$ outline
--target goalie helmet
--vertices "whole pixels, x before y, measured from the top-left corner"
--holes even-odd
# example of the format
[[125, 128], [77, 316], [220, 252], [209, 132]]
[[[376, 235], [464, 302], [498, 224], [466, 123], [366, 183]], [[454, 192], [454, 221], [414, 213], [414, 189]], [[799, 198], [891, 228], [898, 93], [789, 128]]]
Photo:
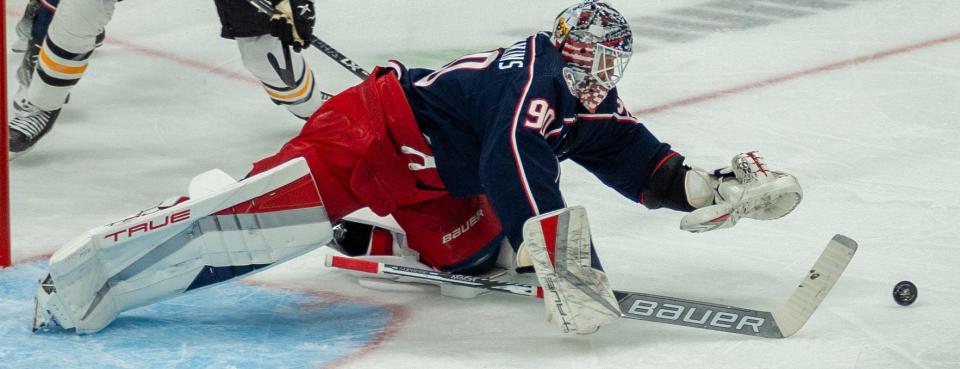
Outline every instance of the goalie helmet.
[[615, 87], [628, 63], [632, 54], [632, 32], [625, 18], [616, 10], [606, 3], [598, 0], [588, 0], [565, 9], [556, 19], [551, 38], [555, 46], [559, 48], [566, 64], [563, 70], [563, 76], [571, 93], [590, 111], [594, 112], [599, 104], [605, 99], [609, 91]]

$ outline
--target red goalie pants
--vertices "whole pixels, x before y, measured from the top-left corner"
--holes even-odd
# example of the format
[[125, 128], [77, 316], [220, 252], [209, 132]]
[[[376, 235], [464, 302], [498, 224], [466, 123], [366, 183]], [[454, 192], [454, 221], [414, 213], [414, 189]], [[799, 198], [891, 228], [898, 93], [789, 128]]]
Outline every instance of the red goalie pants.
[[251, 175], [262, 172], [297, 157], [304, 157], [307, 161], [331, 221], [335, 222], [351, 212], [366, 207], [381, 216], [391, 214], [406, 233], [410, 247], [420, 253], [421, 261], [438, 269], [457, 271], [494, 258], [501, 239], [501, 225], [486, 196], [455, 197], [446, 192], [432, 160], [432, 152], [419, 129], [401, 87], [393, 74], [378, 68], [367, 80], [333, 97], [311, 116], [299, 134], [284, 145], [278, 153], [255, 163]]

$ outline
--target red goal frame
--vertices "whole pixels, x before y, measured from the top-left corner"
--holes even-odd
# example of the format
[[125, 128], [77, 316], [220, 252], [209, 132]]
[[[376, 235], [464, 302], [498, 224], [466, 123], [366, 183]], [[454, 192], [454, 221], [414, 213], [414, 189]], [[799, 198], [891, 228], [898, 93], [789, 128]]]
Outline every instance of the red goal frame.
[[0, 10], [4, 11], [0, 19], [0, 54], [0, 123], [0, 152], [0, 199], [0, 268], [9, 267], [12, 263], [11, 246], [9, 189], [8, 134], [7, 126], [8, 122], [7, 111], [7, 73], [6, 62], [7, 50], [5, 33], [6, 29], [6, 7], [5, 0], [0, 0]]

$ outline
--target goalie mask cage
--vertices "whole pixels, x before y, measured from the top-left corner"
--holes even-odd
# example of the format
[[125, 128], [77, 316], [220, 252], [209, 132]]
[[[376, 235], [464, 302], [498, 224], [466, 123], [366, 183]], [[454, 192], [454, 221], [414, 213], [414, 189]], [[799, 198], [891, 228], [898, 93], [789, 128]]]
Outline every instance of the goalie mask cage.
[[0, 98], [0, 126], [0, 138], [3, 146], [0, 161], [0, 268], [9, 267], [12, 262], [11, 249], [9, 181], [8, 134], [7, 126], [8, 122], [7, 100], [7, 52], [6, 37], [7, 33], [6, 28], [6, 0], [0, 0], [0, 9], [4, 10], [0, 20], [0, 51]]

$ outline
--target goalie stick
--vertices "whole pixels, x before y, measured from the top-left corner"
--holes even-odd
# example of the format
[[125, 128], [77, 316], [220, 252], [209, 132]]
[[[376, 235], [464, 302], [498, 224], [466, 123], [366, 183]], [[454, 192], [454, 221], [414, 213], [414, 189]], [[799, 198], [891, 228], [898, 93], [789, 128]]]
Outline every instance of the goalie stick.
[[[325, 42], [313, 35], [310, 35], [309, 43], [361, 79], [366, 79], [370, 74], [363, 68]], [[274, 5], [268, 0], [246, 0], [252, 5], [256, 7], [261, 12], [271, 16], [279, 14], [274, 8]]]
[[[835, 235], [796, 289], [783, 305], [771, 311], [758, 310], [652, 294], [624, 291], [614, 291], [624, 318], [642, 320], [768, 338], [785, 338], [793, 335], [804, 325], [838, 280], [858, 248], [856, 241], [842, 235]], [[544, 293], [540, 287], [479, 277], [406, 267], [341, 256], [327, 255], [325, 264], [329, 267], [383, 275], [398, 276], [533, 297], [542, 298]]]

